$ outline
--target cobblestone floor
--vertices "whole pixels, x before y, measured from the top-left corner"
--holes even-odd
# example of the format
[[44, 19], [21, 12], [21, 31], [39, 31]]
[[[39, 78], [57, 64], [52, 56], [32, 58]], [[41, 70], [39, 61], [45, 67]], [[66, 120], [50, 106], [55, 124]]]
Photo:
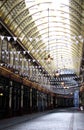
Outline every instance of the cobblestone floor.
[[[30, 116], [32, 118], [28, 119], [29, 117], [27, 116], [23, 116], [19, 118], [15, 117], [17, 118], [14, 118], [14, 120], [12, 119], [7, 119], [4, 121], [5, 120], [1, 121], [0, 120], [0, 124], [2, 123], [2, 125], [0, 125], [0, 126], [4, 126], [0, 129], [1, 130], [84, 130], [84, 112], [80, 112], [76, 111], [75, 112], [67, 110], [68, 109], [61, 109], [63, 110], [59, 109], [61, 110], [56, 110], [52, 112], [41, 115], [39, 113], [38, 116], [36, 118], [30, 115]], [[7, 126], [6, 127], [5, 122], [7, 125], [7, 121], [11, 123], [12, 121], [12, 124], [11, 124]], [[16, 123], [14, 124], [13, 124], [15, 120]], [[20, 120], [19, 122], [17, 121]]]

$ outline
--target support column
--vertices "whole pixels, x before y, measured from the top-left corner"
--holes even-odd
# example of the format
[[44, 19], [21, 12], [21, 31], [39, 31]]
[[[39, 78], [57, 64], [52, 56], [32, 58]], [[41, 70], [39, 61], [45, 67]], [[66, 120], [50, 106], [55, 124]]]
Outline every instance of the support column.
[[51, 96], [51, 109], [53, 109], [53, 96]]
[[42, 110], [41, 111], [45, 110], [44, 109], [44, 103], [43, 96], [43, 92], [41, 97], [42, 99], [42, 109], [41, 107]]
[[23, 88], [24, 86], [22, 84], [21, 89], [21, 114], [23, 114]]
[[37, 91], [37, 112], [38, 110], [38, 89]]
[[58, 98], [55, 97], [55, 106], [57, 109], [58, 105]]
[[30, 112], [32, 112], [32, 87], [30, 90]]
[[13, 84], [11, 80], [10, 82], [9, 86], [10, 84], [9, 93], [9, 116], [12, 116], [12, 90]]
[[12, 104], [12, 87], [10, 87], [10, 88], [9, 92], [10, 90], [9, 95], [9, 107], [11, 110]]
[[21, 87], [21, 108], [23, 108], [23, 84]]
[[47, 97], [47, 93], [46, 95], [46, 111], [48, 107]]

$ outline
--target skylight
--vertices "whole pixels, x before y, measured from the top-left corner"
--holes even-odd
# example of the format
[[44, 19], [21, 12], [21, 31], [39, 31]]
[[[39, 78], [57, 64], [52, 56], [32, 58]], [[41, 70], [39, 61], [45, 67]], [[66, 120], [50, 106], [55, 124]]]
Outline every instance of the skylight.
[[[63, 57], [64, 58], [67, 51], [67, 49], [64, 50], [64, 46], [69, 47], [68, 52], [69, 50], [68, 55], [69, 59], [72, 59], [72, 53], [71, 48], [72, 44], [72, 39], [70, 27], [70, 21], [69, 4], [69, 0], [25, 0], [26, 8], [28, 8], [30, 13], [32, 16], [33, 21], [34, 21], [40, 36], [41, 36], [42, 41], [43, 42], [39, 44], [43, 44], [43, 47], [47, 48], [48, 44], [48, 39], [49, 41], [50, 51], [52, 48], [53, 43], [55, 45], [53, 46], [59, 45], [58, 51], [57, 49], [53, 49], [55, 50], [50, 52], [50, 53], [53, 57], [55, 60], [53, 62], [54, 66], [56, 66], [58, 65], [62, 67], [62, 63], [61, 60], [58, 60], [60, 53], [60, 48], [62, 48], [61, 50], [61, 54]], [[73, 68], [73, 61], [72, 64], [71, 62], [72, 66], [70, 64], [70, 61], [68, 61], [67, 64], [63, 65], [67, 67], [67, 68], [70, 67], [71, 66], [71, 69]], [[49, 40], [48, 37], [48, 25], [49, 27]], [[49, 19], [48, 16], [48, 8], [49, 10]]]

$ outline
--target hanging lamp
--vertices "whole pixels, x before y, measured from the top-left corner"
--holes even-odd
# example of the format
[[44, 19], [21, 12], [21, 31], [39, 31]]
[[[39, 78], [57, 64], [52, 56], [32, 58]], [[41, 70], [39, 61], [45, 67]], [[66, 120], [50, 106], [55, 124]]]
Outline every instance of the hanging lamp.
[[[44, 58], [44, 60], [48, 61], [46, 62], [50, 64], [53, 59], [50, 55], [49, 53], [48, 56]], [[48, 52], [49, 50], [49, 7], [48, 9]]]

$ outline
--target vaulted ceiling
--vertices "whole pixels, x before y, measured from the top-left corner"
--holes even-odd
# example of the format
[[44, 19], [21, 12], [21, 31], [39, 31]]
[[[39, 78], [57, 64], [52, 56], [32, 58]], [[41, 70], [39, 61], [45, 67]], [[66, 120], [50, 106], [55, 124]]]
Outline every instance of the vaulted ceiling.
[[[84, 37], [84, 1], [82, 0], [3, 0], [1, 1], [0, 2], [0, 15], [1, 19], [14, 35], [21, 43], [25, 48], [28, 52], [30, 54], [44, 67], [47, 72], [51, 75], [57, 71], [60, 70], [61, 75], [62, 74], [72, 74], [76, 73], [79, 76], [82, 57]], [[45, 59], [49, 56], [50, 56], [52, 60], [49, 64]]]

